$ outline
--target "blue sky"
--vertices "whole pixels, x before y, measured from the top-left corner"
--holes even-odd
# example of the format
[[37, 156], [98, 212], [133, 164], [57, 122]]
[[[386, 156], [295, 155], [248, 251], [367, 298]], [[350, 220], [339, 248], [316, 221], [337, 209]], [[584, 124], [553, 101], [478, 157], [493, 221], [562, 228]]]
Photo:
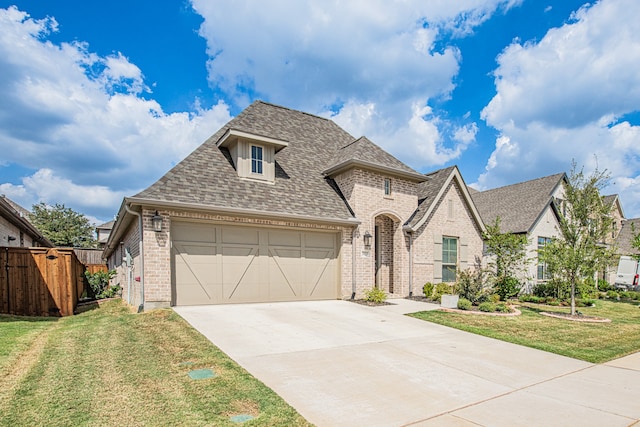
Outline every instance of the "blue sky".
[[457, 163], [467, 183], [484, 190], [568, 170], [573, 158], [588, 171], [596, 167], [609, 170], [612, 180], [607, 192], [619, 194], [627, 217], [640, 217], [640, 30], [640, 2], [633, 0], [604, 0], [589, 5], [582, 1], [490, 0], [430, 1], [260, 1], [112, 1], [107, 3], [35, 0], [0, 3], [0, 192], [29, 208], [34, 202], [63, 203], [101, 222], [113, 218], [123, 197], [132, 195], [151, 184], [253, 100], [259, 99], [331, 118], [355, 136], [364, 135], [419, 171], [426, 172]]

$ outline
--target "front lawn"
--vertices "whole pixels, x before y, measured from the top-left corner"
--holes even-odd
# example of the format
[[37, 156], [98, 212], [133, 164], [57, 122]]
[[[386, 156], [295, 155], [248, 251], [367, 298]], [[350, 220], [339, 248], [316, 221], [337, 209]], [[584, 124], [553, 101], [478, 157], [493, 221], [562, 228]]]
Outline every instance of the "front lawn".
[[579, 308], [578, 310], [588, 316], [594, 316], [611, 319], [611, 323], [583, 323], [548, 317], [540, 315], [539, 311], [565, 313], [570, 312], [569, 308], [546, 306], [528, 303], [520, 305], [522, 315], [511, 317], [499, 317], [452, 313], [439, 311], [422, 312], [411, 314], [413, 317], [470, 332], [595, 363], [600, 363], [640, 351], [640, 310], [636, 302], [620, 302], [597, 300], [594, 307]]
[[[230, 416], [246, 414], [256, 417], [242, 425], [309, 425], [306, 421], [277, 395], [230, 359], [171, 310], [157, 310], [142, 314], [133, 314], [118, 300], [104, 304], [101, 308], [68, 318], [53, 319], [0, 316], [0, 426], [32, 425], [60, 426], [79, 425], [135, 426], [140, 425], [240, 425], [230, 421]], [[199, 369], [211, 369], [216, 377], [205, 379], [190, 379], [189, 372]]]

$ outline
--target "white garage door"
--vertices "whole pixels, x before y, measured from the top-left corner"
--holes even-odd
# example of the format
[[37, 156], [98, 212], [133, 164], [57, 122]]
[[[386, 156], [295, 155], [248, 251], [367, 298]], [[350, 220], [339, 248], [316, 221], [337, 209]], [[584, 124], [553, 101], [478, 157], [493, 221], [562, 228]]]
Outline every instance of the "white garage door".
[[183, 305], [333, 299], [339, 297], [337, 233], [330, 233], [234, 226], [225, 226], [201, 223], [176, 222], [171, 225], [174, 305]]

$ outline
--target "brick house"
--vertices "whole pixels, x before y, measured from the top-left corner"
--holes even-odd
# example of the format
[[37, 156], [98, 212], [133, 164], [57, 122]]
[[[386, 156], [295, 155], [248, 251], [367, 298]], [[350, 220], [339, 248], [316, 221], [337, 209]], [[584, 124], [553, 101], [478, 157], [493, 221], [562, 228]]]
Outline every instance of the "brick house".
[[530, 291], [535, 284], [549, 280], [549, 275], [546, 265], [538, 259], [538, 250], [556, 237], [560, 237], [560, 213], [564, 208], [564, 184], [568, 182], [565, 172], [553, 175], [485, 191], [472, 193], [473, 200], [485, 224], [493, 224], [496, 218], [500, 218], [500, 227], [502, 232], [526, 235], [528, 240], [527, 251], [527, 257], [529, 261], [519, 278], [523, 284], [525, 291]]
[[5, 196], [0, 194], [0, 246], [13, 247], [54, 247], [53, 243], [48, 240], [28, 219], [29, 212], [25, 209]]
[[418, 173], [364, 137], [356, 139], [330, 120], [257, 100], [151, 186], [133, 197], [124, 198], [103, 254], [117, 274], [113, 281], [122, 287], [124, 300], [141, 309], [177, 305], [328, 299], [362, 297], [363, 291], [376, 285], [395, 297], [421, 293], [424, 282], [454, 281], [457, 270], [469, 267], [482, 253], [483, 223], [458, 168], [454, 166], [425, 175]]

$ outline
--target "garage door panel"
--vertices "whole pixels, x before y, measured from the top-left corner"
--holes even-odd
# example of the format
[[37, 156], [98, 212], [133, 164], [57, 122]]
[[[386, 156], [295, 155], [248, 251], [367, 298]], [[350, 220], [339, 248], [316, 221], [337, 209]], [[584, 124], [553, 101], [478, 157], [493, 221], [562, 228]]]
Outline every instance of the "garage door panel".
[[305, 238], [305, 244], [307, 248], [321, 248], [334, 249], [336, 244], [335, 234], [323, 233], [306, 233]]
[[174, 244], [176, 241], [209, 243], [216, 243], [216, 229], [210, 225], [206, 224], [174, 222], [171, 227], [171, 232], [173, 236], [179, 236], [179, 238], [174, 239]]
[[302, 234], [298, 231], [276, 230], [268, 232], [268, 242], [270, 247], [276, 246], [289, 247], [295, 247], [299, 248], [302, 244]]
[[[335, 233], [329, 233], [207, 224], [181, 223], [177, 221], [172, 226], [172, 238], [175, 251], [174, 258], [176, 297], [175, 303], [180, 305], [302, 300], [315, 299], [330, 299], [338, 297], [338, 280], [337, 239]], [[208, 236], [208, 242], [188, 241], [185, 236], [202, 240], [202, 236]]]
[[251, 228], [227, 227], [229, 228], [222, 228], [221, 232], [223, 244], [235, 244], [258, 245], [259, 241], [259, 230]]

